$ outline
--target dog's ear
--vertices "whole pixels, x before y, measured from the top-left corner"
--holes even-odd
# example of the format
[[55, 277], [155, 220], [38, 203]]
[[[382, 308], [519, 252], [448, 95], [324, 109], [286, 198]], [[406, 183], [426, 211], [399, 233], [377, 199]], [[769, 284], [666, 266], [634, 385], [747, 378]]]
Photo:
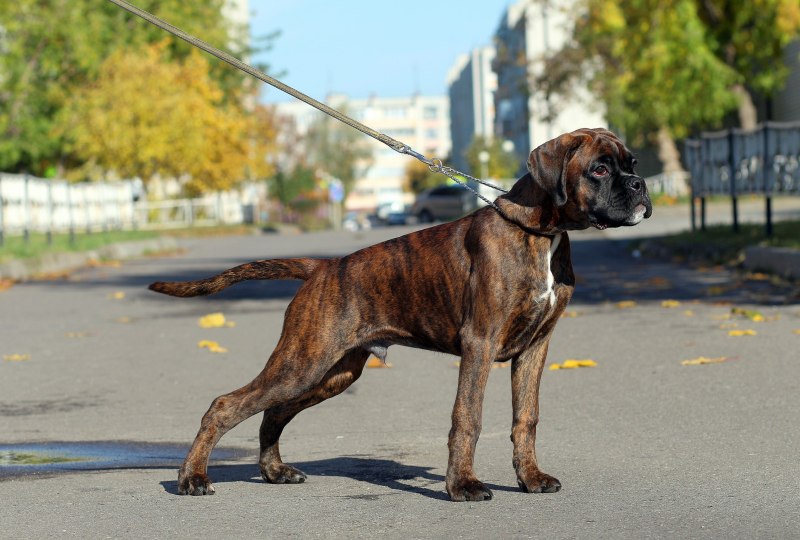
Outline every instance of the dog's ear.
[[565, 134], [539, 146], [530, 153], [527, 165], [532, 177], [552, 198], [557, 207], [564, 206], [567, 202], [566, 179], [566, 170], [568, 162], [588, 137], [571, 134]]

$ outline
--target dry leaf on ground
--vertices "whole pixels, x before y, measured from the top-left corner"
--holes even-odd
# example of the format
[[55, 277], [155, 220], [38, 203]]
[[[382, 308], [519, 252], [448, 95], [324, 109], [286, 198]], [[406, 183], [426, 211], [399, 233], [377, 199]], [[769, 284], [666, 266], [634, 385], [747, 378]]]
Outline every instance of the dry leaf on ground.
[[665, 308], [675, 308], [681, 306], [681, 302], [676, 300], [665, 300], [661, 302], [661, 306]]
[[220, 346], [216, 341], [206, 340], [201, 340], [198, 344], [198, 348], [205, 348], [214, 353], [223, 353], [227, 352], [227, 349]]
[[109, 293], [107, 296], [108, 299], [120, 300], [125, 298], [126, 294], [125, 292], [121, 291], [115, 291], [117, 292]]
[[224, 314], [220, 312], [217, 312], [206, 315], [202, 317], [198, 320], [198, 325], [202, 328], [233, 327], [234, 327], [235, 323], [231, 321], [226, 321]]
[[725, 287], [719, 286], [711, 286], [706, 289], [706, 295], [711, 296], [717, 296], [721, 295], [725, 293], [727, 289]]
[[3, 355], [3, 359], [6, 361], [10, 361], [14, 362], [21, 361], [27, 361], [31, 359], [30, 354], [15, 354]]
[[615, 306], [620, 309], [624, 309], [631, 308], [635, 307], [637, 305], [635, 301], [631, 301], [629, 300], [627, 301], [621, 301], [616, 303]]
[[742, 330], [730, 330], [727, 335], [734, 337], [749, 336], [753, 336], [757, 335], [757, 332], [751, 329], [746, 329]]
[[549, 370], [570, 369], [580, 368], [585, 367], [596, 367], [598, 364], [594, 361], [590, 359], [568, 359], [561, 364], [555, 363], [549, 366]]
[[392, 367], [392, 364], [385, 362], [381, 360], [375, 356], [370, 356], [366, 364], [366, 368], [374, 369], [377, 368], [388, 368]]
[[653, 287], [660, 288], [666, 288], [671, 286], [670, 280], [660, 276], [655, 276], [647, 279], [647, 284]]
[[12, 287], [14, 283], [12, 280], [8, 279], [0, 279], [0, 292], [4, 291]]
[[681, 361], [681, 365], [699, 365], [721, 363], [727, 361], [731, 359], [730, 357], [722, 357], [710, 358], [701, 356], [693, 359], [689, 359]]
[[696, 314], [691, 310], [685, 310], [683, 313], [685, 316], [690, 317], [694, 316]]
[[565, 311], [561, 314], [561, 318], [573, 318], [577, 317], [581, 314], [580, 313], [576, 311]]
[[792, 331], [794, 332], [792, 333], [800, 335], [800, 329], [796, 329]]
[[751, 310], [742, 308], [731, 308], [731, 315], [739, 315], [747, 318], [755, 322], [762, 322], [766, 320], [763, 314], [755, 310]]

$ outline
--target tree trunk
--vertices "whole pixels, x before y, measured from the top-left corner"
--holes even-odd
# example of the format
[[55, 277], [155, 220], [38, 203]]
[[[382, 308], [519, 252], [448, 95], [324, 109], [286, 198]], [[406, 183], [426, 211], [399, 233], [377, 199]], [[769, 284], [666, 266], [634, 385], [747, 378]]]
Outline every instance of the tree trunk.
[[688, 186], [686, 181], [687, 177], [680, 160], [680, 154], [671, 133], [669, 128], [665, 126], [661, 126], [657, 134], [658, 157], [662, 164], [665, 179], [671, 179], [671, 181], [665, 182], [665, 191], [671, 195], [686, 195], [689, 191]]
[[750, 93], [742, 84], [736, 84], [731, 88], [732, 92], [736, 95], [739, 101], [738, 111], [740, 127], [744, 130], [749, 131], [755, 130], [757, 126], [757, 111]]

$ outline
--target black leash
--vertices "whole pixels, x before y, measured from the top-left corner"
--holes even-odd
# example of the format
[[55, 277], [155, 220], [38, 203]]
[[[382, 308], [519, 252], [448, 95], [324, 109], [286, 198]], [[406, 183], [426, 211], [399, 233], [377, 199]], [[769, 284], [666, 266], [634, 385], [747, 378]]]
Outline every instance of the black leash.
[[444, 165], [439, 158], [429, 158], [415, 151], [407, 145], [373, 129], [302, 93], [227, 53], [220, 50], [124, 0], [108, 0], [116, 5], [200, 49], [210, 54], [234, 67], [288, 94], [377, 140], [399, 153], [408, 155], [427, 165], [431, 171], [443, 174], [467, 189], [508, 219], [502, 210], [492, 201], [482, 195], [462, 179], [465, 178], [502, 192], [508, 192], [504, 189]]

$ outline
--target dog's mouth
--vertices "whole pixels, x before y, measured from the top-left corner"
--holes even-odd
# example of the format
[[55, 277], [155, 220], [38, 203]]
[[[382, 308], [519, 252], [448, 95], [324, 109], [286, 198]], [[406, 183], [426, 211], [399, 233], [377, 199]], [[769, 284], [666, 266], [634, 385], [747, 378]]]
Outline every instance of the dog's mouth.
[[599, 230], [603, 230], [607, 229], [609, 225], [607, 224], [602, 223], [598, 222], [591, 222], [591, 226]]

